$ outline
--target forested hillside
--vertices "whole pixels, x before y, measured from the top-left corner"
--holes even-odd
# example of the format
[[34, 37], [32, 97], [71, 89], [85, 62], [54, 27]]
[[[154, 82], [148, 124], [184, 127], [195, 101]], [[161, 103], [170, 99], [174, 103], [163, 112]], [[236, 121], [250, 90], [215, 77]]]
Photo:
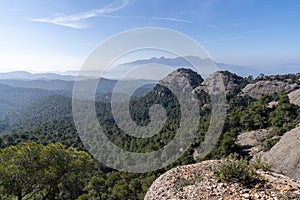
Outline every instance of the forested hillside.
[[55, 94], [63, 94], [63, 92], [61, 91], [55, 91], [39, 89], [31, 88], [25, 88], [10, 86], [2, 84], [0, 84], [0, 118], [4, 118], [3, 117], [7, 112], [11, 112], [23, 107], [24, 106], [29, 104], [43, 97], [44, 97]]
[[[188, 77], [199, 102], [201, 116], [195, 138], [189, 150], [183, 154], [177, 162], [160, 170], [143, 174], [133, 174], [116, 171], [106, 167], [94, 160], [83, 145], [76, 131], [72, 114], [72, 101], [71, 97], [60, 94], [47, 93], [42, 90], [24, 88], [19, 92], [32, 91], [34, 95], [26, 100], [5, 96], [13, 87], [0, 85], [3, 91], [0, 97], [13, 107], [18, 106], [20, 102], [24, 103], [17, 112], [12, 112], [2, 116], [0, 123], [0, 144], [1, 148], [0, 155], [0, 198], [8, 199], [71, 199], [142, 199], [152, 183], [161, 173], [176, 166], [198, 162], [197, 153], [204, 139], [210, 123], [211, 115], [211, 100], [206, 88], [216, 75], [203, 80], [201, 76], [190, 70], [184, 69], [178, 69], [161, 81], [173, 81], [178, 76]], [[223, 131], [215, 147], [204, 159], [219, 159], [232, 153], [236, 153], [241, 157], [250, 158], [246, 151], [235, 142], [241, 132], [268, 128], [272, 130], [264, 142], [267, 151], [277, 142], [272, 136], [280, 136], [300, 123], [300, 111], [299, 106], [290, 103], [287, 92], [280, 90], [271, 94], [265, 94], [257, 99], [243, 93], [243, 89], [248, 85], [261, 81], [262, 77], [254, 81], [252, 77], [243, 78], [226, 71], [221, 72], [225, 87], [227, 104], [227, 113]], [[166, 108], [167, 120], [159, 134], [149, 138], [139, 139], [124, 133], [116, 124], [112, 115], [110, 102], [96, 102], [96, 111], [99, 122], [105, 133], [112, 142], [123, 149], [133, 152], [150, 152], [158, 149], [169, 143], [174, 137], [178, 128], [181, 115], [179, 102], [169, 89], [161, 85], [156, 85], [152, 90], [142, 97], [133, 97], [130, 102], [131, 117], [138, 125], [146, 125], [150, 122], [149, 111], [151, 105], [159, 104]], [[285, 80], [285, 76], [279, 76]]]

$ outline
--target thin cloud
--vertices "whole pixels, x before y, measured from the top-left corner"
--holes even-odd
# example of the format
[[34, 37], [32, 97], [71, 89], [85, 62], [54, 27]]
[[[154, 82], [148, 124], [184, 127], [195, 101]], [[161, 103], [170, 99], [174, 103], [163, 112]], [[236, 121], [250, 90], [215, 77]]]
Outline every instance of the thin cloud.
[[214, 28], [218, 28], [218, 26], [211, 24], [206, 24], [207, 27]]
[[205, 41], [202, 43], [204, 44], [216, 42], [229, 41], [233, 40], [237, 40], [246, 38], [246, 36], [244, 35], [240, 36], [226, 37], [213, 40]]
[[[81, 29], [81, 28], [85, 28], [88, 26], [82, 21], [84, 20], [100, 16], [104, 17], [105, 15], [119, 10], [127, 6], [128, 4], [128, 0], [124, 0], [121, 2], [116, 1], [112, 3], [111, 3], [100, 9], [97, 9], [79, 13], [71, 15], [63, 16], [65, 15], [59, 15], [53, 18], [31, 18], [27, 20], [38, 22], [47, 23], [49, 23], [59, 25], [67, 27]], [[113, 17], [109, 15], [108, 15], [105, 17]]]
[[59, 25], [67, 27], [79, 29], [85, 28], [88, 26], [82, 23], [78, 22], [63, 21], [58, 18], [50, 19], [52, 18], [41, 18], [39, 19], [28, 19], [31, 21], [37, 22], [48, 23], [52, 24]]
[[110, 13], [112, 13], [121, 9], [127, 6], [128, 4], [128, 0], [123, 0], [120, 2], [121, 1], [116, 1], [110, 4], [109, 4], [102, 8], [79, 13], [71, 15], [57, 14], [58, 13], [54, 14], [57, 16], [50, 18], [29, 18], [28, 20], [36, 22], [47, 23], [63, 26], [77, 29], [81, 29], [86, 28], [88, 27], [84, 20], [91, 18], [99, 17], [110, 18], [126, 18], [145, 19], [160, 20], [177, 22], [184, 23], [193, 23], [192, 21], [184, 19], [167, 17], [159, 17], [155, 16], [151, 17], [133, 16], [126, 16], [110, 15]]
[[189, 23], [193, 23], [192, 21], [184, 19], [177, 18], [163, 17], [157, 17], [155, 16], [151, 17], [135, 16], [127, 16], [111, 15], [100, 15], [97, 17], [101, 17], [116, 18], [123, 18], [140, 19], [145, 19], [150, 20], [148, 19], [155, 20], [171, 21], [174, 22]]
[[192, 21], [184, 19], [175, 18], [161, 17], [151, 17], [151, 19], [157, 20], [161, 20], [172, 21], [186, 23], [194, 23]]
[[210, 40], [202, 42], [204, 44], [218, 42], [226, 41], [237, 40], [244, 39], [250, 36], [252, 35], [250, 34], [260, 33], [265, 32], [260, 30], [258, 31], [251, 31], [243, 32], [237, 35], [228, 35], [218, 39]]

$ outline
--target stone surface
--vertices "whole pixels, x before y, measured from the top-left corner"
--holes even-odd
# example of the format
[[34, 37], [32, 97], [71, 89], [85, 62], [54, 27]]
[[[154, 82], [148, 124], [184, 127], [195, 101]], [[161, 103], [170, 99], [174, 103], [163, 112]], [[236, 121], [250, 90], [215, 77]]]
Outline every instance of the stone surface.
[[193, 88], [197, 87], [198, 86], [203, 82], [203, 78], [195, 72], [189, 69], [186, 69], [180, 68], [171, 73], [159, 82], [160, 84], [171, 85], [178, 85], [179, 88], [181, 88], [185, 87], [186, 84], [188, 84]]
[[219, 71], [214, 73], [204, 80], [202, 84], [196, 88], [195, 88], [194, 92], [196, 93], [201, 90], [206, 91], [204, 92], [211, 93], [212, 88], [217, 88], [223, 91], [227, 94], [232, 91], [239, 86], [240, 86], [240, 82], [244, 81], [243, 80], [243, 78], [231, 73], [227, 71]]
[[270, 80], [262, 80], [253, 83], [247, 84], [242, 90], [241, 95], [249, 95], [250, 97], [258, 99], [259, 98], [263, 95], [265, 94], [269, 94], [280, 93], [284, 91], [286, 92], [290, 92], [295, 90], [300, 86], [295, 83], [290, 83], [286, 81]]
[[270, 151], [265, 153], [264, 156], [272, 166], [272, 168], [276, 171], [284, 174], [296, 179], [300, 179], [300, 125], [298, 125], [298, 126], [290, 131], [289, 131], [282, 136], [279, 142], [270, 149]]
[[265, 184], [258, 184], [252, 188], [248, 188], [238, 182], [218, 182], [214, 177], [212, 169], [218, 165], [219, 161], [205, 161], [201, 163], [174, 168], [160, 176], [152, 185], [146, 195], [144, 200], [171, 200], [169, 199], [177, 200], [181, 199], [192, 200], [197, 200], [201, 199], [210, 200], [217, 200], [256, 199], [272, 200], [279, 199], [300, 199], [300, 182], [283, 175], [271, 172], [257, 171], [267, 180]]
[[288, 94], [290, 95], [288, 95], [290, 99], [290, 102], [296, 105], [300, 106], [300, 89], [294, 91], [290, 93]]
[[[271, 130], [272, 129], [262, 129], [258, 130], [252, 131], [247, 131], [242, 133], [238, 135], [236, 143], [240, 146], [252, 157], [254, 157], [259, 155], [264, 152], [264, 148], [263, 144], [265, 140], [269, 139], [268, 136]], [[276, 136], [272, 138], [278, 137], [279, 139], [280, 137], [281, 136]]]

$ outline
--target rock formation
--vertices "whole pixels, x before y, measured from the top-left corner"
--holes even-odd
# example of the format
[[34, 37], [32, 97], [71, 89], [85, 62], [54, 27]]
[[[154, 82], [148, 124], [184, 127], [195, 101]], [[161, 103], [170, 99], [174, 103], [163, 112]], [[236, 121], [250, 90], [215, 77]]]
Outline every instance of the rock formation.
[[264, 156], [272, 166], [272, 168], [276, 171], [289, 176], [293, 178], [298, 179], [300, 180], [300, 125], [298, 125], [298, 126], [290, 131], [289, 131], [282, 136], [279, 142], [272, 147], [270, 151], [264, 154]]
[[300, 199], [300, 182], [283, 175], [271, 172], [259, 171], [257, 172], [267, 179], [264, 184], [258, 184], [251, 188], [249, 188], [238, 182], [218, 182], [214, 177], [212, 169], [218, 165], [219, 161], [205, 161], [200, 163], [191, 165], [177, 167], [168, 171], [162, 175], [154, 182], [145, 196], [145, 200], [165, 200], [169, 199], [176, 200], [222, 200], [251, 199], [271, 200]]

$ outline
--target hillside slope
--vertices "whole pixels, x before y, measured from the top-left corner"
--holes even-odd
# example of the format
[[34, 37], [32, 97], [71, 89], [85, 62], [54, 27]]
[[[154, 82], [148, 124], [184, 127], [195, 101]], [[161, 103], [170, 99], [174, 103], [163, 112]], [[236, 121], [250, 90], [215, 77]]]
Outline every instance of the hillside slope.
[[64, 92], [59, 90], [55, 91], [47, 90], [44, 89], [26, 88], [17, 87], [0, 84], [0, 119], [2, 118], [5, 113], [9, 112], [14, 111], [23, 107], [24, 106], [29, 104], [41, 98], [55, 94], [61, 94]]

